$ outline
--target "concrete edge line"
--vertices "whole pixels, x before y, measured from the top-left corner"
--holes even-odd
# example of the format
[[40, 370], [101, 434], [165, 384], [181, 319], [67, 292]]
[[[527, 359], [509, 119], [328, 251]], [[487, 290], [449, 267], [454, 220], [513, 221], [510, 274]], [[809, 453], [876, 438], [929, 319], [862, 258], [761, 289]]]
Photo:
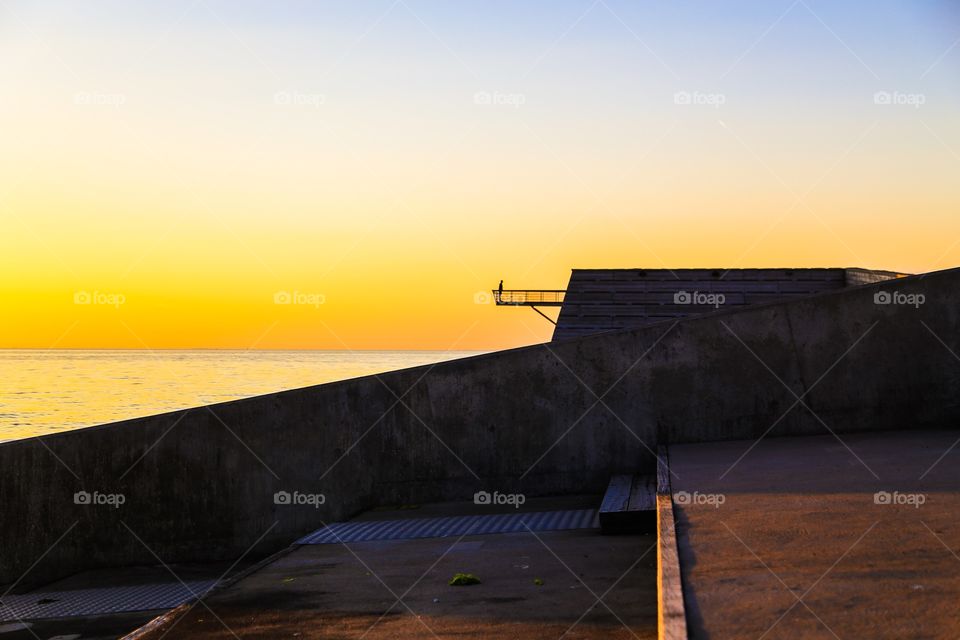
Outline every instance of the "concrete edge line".
[[271, 555], [228, 578], [220, 581], [200, 597], [190, 599], [172, 609], [161, 614], [135, 630], [118, 640], [141, 640], [148, 638], [150, 634], [184, 615], [200, 600], [206, 598], [231, 586], [303, 546], [295, 543]]
[[658, 450], [657, 469], [657, 512], [658, 534], [657, 572], [658, 614], [658, 639], [663, 640], [687, 640], [688, 636], [684, 603], [671, 490], [670, 489], [668, 450], [665, 446], [660, 446]]

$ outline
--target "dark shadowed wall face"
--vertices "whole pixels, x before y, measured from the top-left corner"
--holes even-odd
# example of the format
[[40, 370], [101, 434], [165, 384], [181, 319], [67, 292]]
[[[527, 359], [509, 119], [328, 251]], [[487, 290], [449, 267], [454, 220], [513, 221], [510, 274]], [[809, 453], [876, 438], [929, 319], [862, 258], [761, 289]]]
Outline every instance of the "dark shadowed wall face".
[[766, 268], [762, 269], [573, 269], [553, 336], [554, 341], [647, 325], [727, 309], [786, 300], [858, 285], [879, 282], [903, 276], [894, 272], [852, 268]]
[[612, 473], [652, 471], [657, 443], [957, 425], [960, 409], [960, 285], [960, 271], [953, 270], [839, 291], [789, 302], [727, 311], [637, 329], [535, 346], [59, 434], [0, 444], [0, 503], [5, 511], [0, 532], [0, 583], [39, 581], [96, 566], [226, 559], [268, 553], [327, 523], [376, 505], [470, 499], [476, 491], [521, 492], [528, 495], [601, 492]]

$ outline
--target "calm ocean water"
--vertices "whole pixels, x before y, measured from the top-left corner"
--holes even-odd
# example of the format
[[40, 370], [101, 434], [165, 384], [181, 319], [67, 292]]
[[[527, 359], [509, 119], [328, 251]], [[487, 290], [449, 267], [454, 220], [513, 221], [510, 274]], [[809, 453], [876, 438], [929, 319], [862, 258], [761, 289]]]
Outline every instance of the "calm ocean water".
[[159, 351], [0, 350], [0, 441], [56, 432], [210, 403], [219, 402], [467, 356], [479, 352], [398, 351]]

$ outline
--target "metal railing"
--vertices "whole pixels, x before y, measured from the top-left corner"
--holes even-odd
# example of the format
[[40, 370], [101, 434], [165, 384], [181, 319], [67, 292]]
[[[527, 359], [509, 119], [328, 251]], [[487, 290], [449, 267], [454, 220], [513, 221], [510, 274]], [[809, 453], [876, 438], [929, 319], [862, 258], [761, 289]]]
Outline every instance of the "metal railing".
[[496, 305], [531, 306], [562, 306], [565, 290], [501, 290], [495, 289], [492, 291]]

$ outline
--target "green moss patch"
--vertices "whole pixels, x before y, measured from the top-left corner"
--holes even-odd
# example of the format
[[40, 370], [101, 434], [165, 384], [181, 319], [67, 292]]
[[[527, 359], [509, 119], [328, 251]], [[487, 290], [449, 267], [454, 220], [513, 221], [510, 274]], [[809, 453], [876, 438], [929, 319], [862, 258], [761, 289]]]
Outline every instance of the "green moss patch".
[[466, 573], [456, 573], [448, 584], [451, 586], [466, 586], [480, 584], [481, 580], [472, 574]]

